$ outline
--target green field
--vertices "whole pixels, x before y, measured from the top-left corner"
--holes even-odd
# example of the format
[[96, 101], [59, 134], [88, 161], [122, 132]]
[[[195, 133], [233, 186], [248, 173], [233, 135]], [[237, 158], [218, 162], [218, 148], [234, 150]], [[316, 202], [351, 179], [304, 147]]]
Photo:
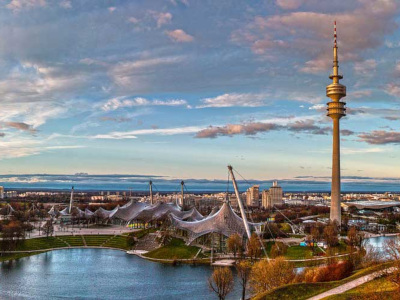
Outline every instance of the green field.
[[111, 235], [86, 235], [84, 236], [86, 243], [86, 245], [89, 246], [100, 246], [108, 240], [114, 236]]
[[18, 243], [16, 250], [20, 251], [33, 250], [40, 250], [54, 248], [62, 247], [66, 247], [66, 244], [63, 242], [54, 237], [50, 237], [46, 238], [45, 237], [41, 238], [37, 238], [24, 240]]
[[189, 259], [193, 258], [197, 253], [200, 249], [198, 247], [190, 246], [185, 245], [184, 241], [180, 239], [173, 238], [169, 244], [154, 250], [144, 255], [147, 257], [158, 259]]
[[130, 248], [127, 243], [127, 237], [125, 236], [115, 236], [102, 245], [104, 247], [109, 247], [123, 249], [125, 250], [129, 250]]
[[[107, 247], [128, 250], [129, 248], [127, 244], [127, 237], [118, 235], [117, 236], [111, 235], [87, 235], [83, 236], [79, 235], [73, 236], [44, 237], [28, 239], [20, 241], [17, 245], [15, 251], [20, 251], [45, 250], [54, 248], [73, 247], [85, 247], [84, 240], [86, 241], [86, 247]], [[16, 253], [14, 254], [9, 254], [0, 256], [0, 261], [3, 261], [21, 257], [31, 255], [29, 254]]]

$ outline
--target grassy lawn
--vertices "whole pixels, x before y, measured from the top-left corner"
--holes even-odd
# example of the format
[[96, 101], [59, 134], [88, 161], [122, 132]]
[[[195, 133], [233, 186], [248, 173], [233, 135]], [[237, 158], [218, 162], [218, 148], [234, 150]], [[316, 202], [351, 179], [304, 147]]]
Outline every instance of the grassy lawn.
[[150, 252], [145, 255], [146, 257], [160, 259], [189, 259], [194, 257], [197, 253], [199, 251], [199, 247], [189, 246], [185, 245], [184, 241], [180, 239], [173, 238], [169, 244], [165, 246], [161, 247]]
[[259, 295], [254, 298], [259, 300], [263, 299], [274, 300], [274, 299], [281, 300], [289, 300], [294, 299], [298, 300], [307, 299], [311, 297], [319, 294], [333, 288], [363, 276], [374, 272], [380, 270], [387, 268], [391, 266], [390, 262], [382, 264], [357, 271], [349, 277], [339, 281], [326, 282], [314, 283], [302, 283], [292, 284], [286, 285], [269, 292]]
[[20, 251], [33, 250], [38, 250], [54, 248], [63, 247], [67, 246], [61, 241], [54, 237], [42, 237], [44, 238], [39, 238], [29, 239], [22, 241], [18, 244], [16, 250]]
[[[79, 247], [84, 246], [84, 244], [81, 236], [60, 236], [59, 238], [66, 242], [70, 245], [74, 247]], [[65, 243], [63, 247], [67, 246], [65, 245]]]
[[117, 248], [127, 250], [131, 249], [130, 248], [127, 243], [127, 237], [125, 236], [115, 236], [102, 245], [102, 246], [107, 247]]
[[87, 246], [100, 246], [104, 243], [109, 239], [113, 237], [113, 235], [86, 235], [84, 236]]
[[312, 255], [312, 251], [309, 247], [297, 246], [290, 246], [292, 247], [288, 247], [287, 252], [285, 256], [288, 259], [305, 259], [312, 258], [313, 254]]

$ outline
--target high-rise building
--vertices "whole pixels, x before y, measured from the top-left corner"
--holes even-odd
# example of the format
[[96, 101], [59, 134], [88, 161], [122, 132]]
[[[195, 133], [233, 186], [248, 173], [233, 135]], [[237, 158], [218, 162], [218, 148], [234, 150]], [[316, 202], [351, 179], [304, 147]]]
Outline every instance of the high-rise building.
[[283, 194], [282, 187], [279, 186], [277, 181], [274, 181], [272, 187], [268, 190], [264, 190], [262, 193], [262, 206], [267, 209], [273, 208], [274, 205], [281, 205], [283, 202]]
[[339, 74], [338, 51], [337, 43], [336, 20], [334, 26], [334, 36], [333, 59], [333, 74], [328, 78], [332, 79], [332, 83], [326, 87], [326, 94], [332, 101], [328, 103], [327, 114], [333, 121], [333, 141], [332, 164], [331, 202], [330, 217], [330, 221], [336, 221], [339, 225], [341, 222], [341, 187], [340, 178], [341, 180], [340, 171], [340, 126], [339, 122], [342, 117], [346, 115], [346, 103], [339, 100], [346, 96], [346, 87], [338, 82], [344, 77]]
[[0, 186], [0, 199], [4, 199], [4, 187], [2, 186]]
[[247, 206], [250, 206], [259, 207], [260, 203], [259, 202], [260, 199], [259, 194], [259, 185], [253, 185], [253, 186], [249, 188], [246, 192], [246, 202]]

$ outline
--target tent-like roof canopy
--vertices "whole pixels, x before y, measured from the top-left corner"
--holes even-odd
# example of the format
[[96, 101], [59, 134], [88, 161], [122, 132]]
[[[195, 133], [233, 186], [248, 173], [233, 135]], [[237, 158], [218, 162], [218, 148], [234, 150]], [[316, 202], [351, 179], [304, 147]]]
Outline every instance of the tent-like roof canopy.
[[186, 221], [198, 221], [204, 219], [204, 216], [194, 207], [188, 211], [181, 212], [180, 214], [175, 214], [176, 218]]
[[133, 220], [131, 219], [136, 219], [136, 218], [144, 209], [148, 207], [147, 204], [140, 202], [135, 202], [131, 201], [129, 202], [123, 206], [122, 205], [114, 215], [114, 217], [122, 220], [127, 222]]
[[180, 209], [176, 204], [172, 203], [162, 203], [160, 202], [153, 206], [149, 206], [144, 209], [137, 215], [135, 219], [143, 221], [147, 223], [153, 221], [159, 220], [169, 215], [170, 214], [177, 215], [179, 218], [182, 214], [182, 213]]
[[[195, 239], [206, 234], [213, 233], [218, 233], [228, 237], [236, 233], [243, 237], [246, 233], [245, 227], [242, 218], [237, 215], [233, 210], [229, 203], [225, 202], [216, 214], [211, 215], [204, 219], [197, 221], [192, 222], [184, 221], [180, 219], [173, 215], [170, 216], [172, 225], [179, 229], [184, 230], [188, 232], [188, 244], [192, 243]], [[249, 223], [250, 228], [254, 228], [257, 226], [261, 226], [261, 223]]]
[[119, 205], [117, 205], [114, 209], [110, 210], [107, 210], [101, 207], [96, 210], [93, 215], [102, 219], [108, 219], [112, 218], [119, 209]]

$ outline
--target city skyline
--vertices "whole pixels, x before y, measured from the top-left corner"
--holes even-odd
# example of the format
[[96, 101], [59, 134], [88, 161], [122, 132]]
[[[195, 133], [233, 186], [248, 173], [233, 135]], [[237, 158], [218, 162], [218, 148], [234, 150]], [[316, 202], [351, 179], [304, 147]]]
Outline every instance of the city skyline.
[[221, 1], [215, 2], [183, 0], [145, 2], [107, 1], [94, 5], [88, 1], [77, 1], [13, 0], [4, 2], [0, 8], [0, 59], [1, 63], [0, 92], [3, 108], [0, 113], [1, 132], [0, 153], [3, 174], [49, 173], [66, 174], [85, 172], [92, 174], [149, 174], [183, 178], [222, 179], [226, 177], [226, 165], [231, 164], [249, 179], [287, 179], [305, 176], [325, 177], [331, 174], [331, 121], [326, 115], [325, 86], [330, 83], [327, 77], [332, 66], [332, 24], [335, 19], [339, 25], [341, 70], [346, 76], [348, 116], [341, 120], [342, 177], [389, 179], [398, 176], [400, 132], [397, 128], [399, 122], [400, 70], [399, 56], [400, 36], [398, 32], [399, 6], [394, 0], [368, 2], [357, 0], [340, 3], [336, 1], [292, 0], [262, 1], [255, 3]]

